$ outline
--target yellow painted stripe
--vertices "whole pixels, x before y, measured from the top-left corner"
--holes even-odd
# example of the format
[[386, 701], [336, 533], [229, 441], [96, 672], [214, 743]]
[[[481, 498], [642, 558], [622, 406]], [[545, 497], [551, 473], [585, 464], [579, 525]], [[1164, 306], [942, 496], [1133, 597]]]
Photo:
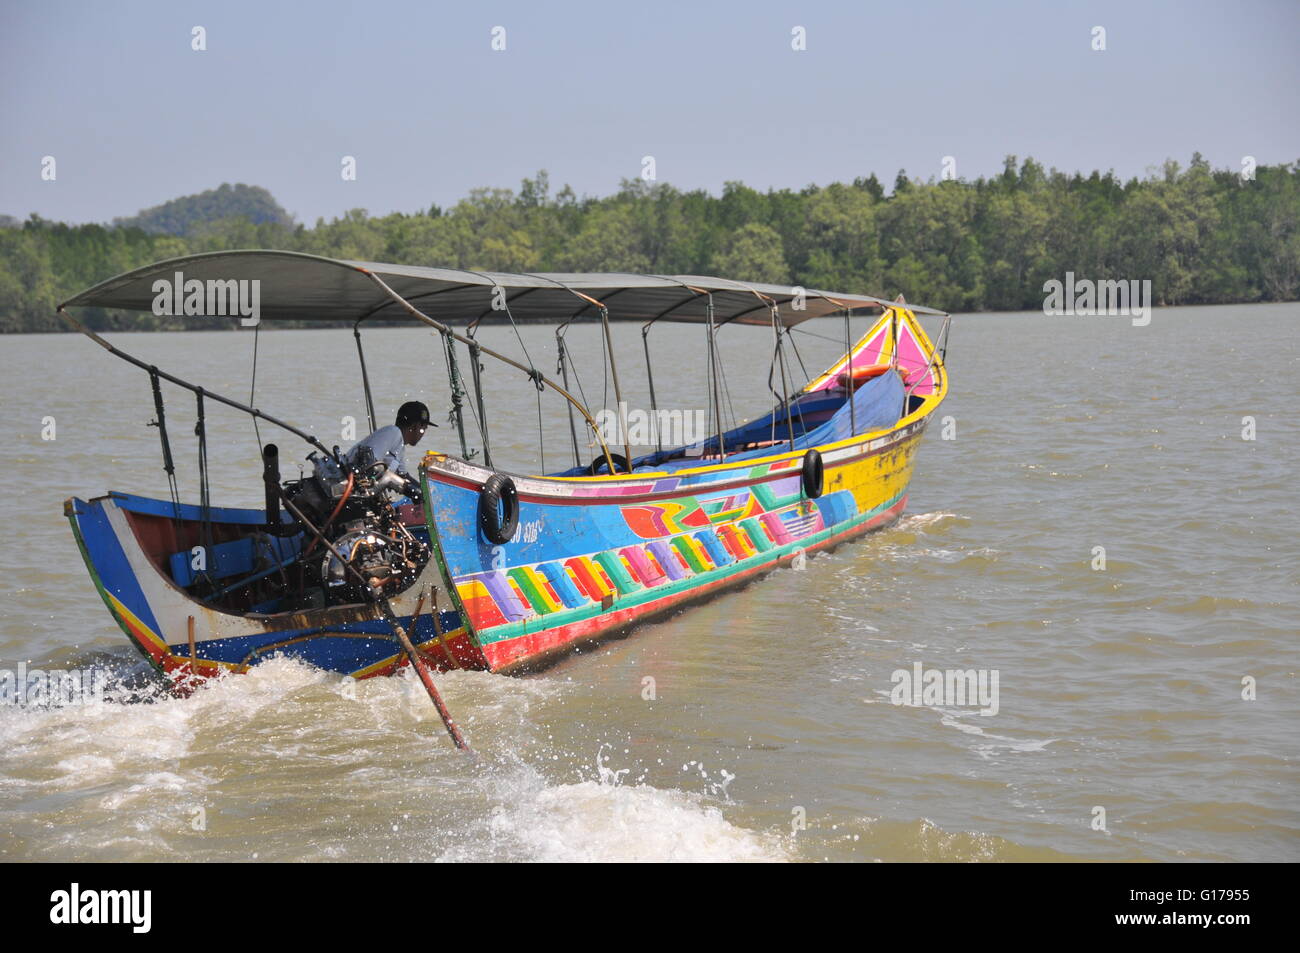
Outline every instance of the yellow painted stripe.
[[167, 655], [171, 654], [165, 641], [121, 603], [113, 594], [105, 591], [113, 605], [114, 611], [123, 618], [137, 635], [152, 643], [162, 654]]

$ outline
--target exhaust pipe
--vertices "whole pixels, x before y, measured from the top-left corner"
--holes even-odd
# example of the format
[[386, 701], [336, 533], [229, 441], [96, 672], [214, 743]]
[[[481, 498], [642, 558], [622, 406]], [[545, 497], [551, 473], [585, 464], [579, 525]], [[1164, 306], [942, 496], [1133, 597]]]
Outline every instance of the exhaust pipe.
[[274, 444], [267, 444], [263, 450], [263, 477], [265, 493], [265, 513], [268, 532], [274, 535], [282, 534], [284, 527], [280, 517], [281, 508], [280, 503], [280, 473], [278, 459], [278, 447]]

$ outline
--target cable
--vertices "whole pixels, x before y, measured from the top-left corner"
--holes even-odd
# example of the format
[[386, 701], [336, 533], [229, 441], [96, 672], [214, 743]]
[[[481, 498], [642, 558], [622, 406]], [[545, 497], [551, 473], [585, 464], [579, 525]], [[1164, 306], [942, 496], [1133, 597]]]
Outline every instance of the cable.
[[178, 488], [175, 473], [175, 468], [166, 427], [165, 409], [160, 387], [160, 378], [156, 367], [150, 365], [149, 371], [155, 407], [156, 420], [149, 424], [158, 427], [165, 471], [167, 475], [170, 495], [176, 520], [180, 518], [180, 505]]
[[198, 438], [199, 454], [200, 500], [200, 539], [204, 554], [203, 569], [198, 576], [210, 585], [214, 585], [209, 569], [213, 554], [210, 495], [204, 399], [204, 391], [199, 387], [196, 391], [197, 415], [195, 434]]
[[[260, 320], [254, 327], [254, 339], [252, 369], [252, 373], [250, 387], [249, 406], [255, 407], [255, 389], [257, 373], [260, 332]], [[259, 448], [259, 456], [262, 456], [263, 446], [257, 417], [255, 415], [252, 419]]]

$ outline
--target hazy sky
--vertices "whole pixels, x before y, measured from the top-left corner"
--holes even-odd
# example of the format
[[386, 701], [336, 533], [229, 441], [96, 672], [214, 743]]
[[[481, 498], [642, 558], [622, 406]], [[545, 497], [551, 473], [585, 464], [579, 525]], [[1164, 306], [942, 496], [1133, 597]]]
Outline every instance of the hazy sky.
[[[1199, 150], [1216, 166], [1240, 167], [1243, 155], [1268, 164], [1300, 160], [1300, 0], [1068, 2], [817, 2], [459, 3], [413, 2], [67, 2], [0, 0], [0, 214], [100, 222], [229, 181], [265, 186], [303, 223], [362, 206], [377, 214], [451, 204], [475, 186], [510, 186], [539, 169], [589, 195], [609, 194], [653, 155], [659, 181], [716, 192], [730, 179], [762, 189], [844, 181], [875, 172], [889, 188], [900, 167], [921, 178], [938, 177], [944, 156], [954, 156], [959, 178], [995, 174], [1008, 152], [1066, 170], [1112, 169], [1126, 178]], [[357, 158], [355, 182], [339, 175], [345, 154]], [[41, 180], [42, 156], [56, 159], [56, 181]], [[195, 25], [206, 28], [206, 51], [190, 48]], [[792, 50], [794, 27], [806, 29], [806, 51]], [[505, 27], [505, 51], [491, 49], [495, 26]], [[1105, 27], [1105, 52], [1091, 49], [1096, 26]]]

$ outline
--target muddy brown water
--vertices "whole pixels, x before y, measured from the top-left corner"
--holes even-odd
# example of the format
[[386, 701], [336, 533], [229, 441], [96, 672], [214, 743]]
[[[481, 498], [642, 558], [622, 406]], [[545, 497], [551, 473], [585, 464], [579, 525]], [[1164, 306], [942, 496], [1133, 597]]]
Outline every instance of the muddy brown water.
[[[3, 337], [0, 670], [93, 668], [112, 676], [107, 703], [58, 707], [0, 704], [0, 858], [7, 860], [1159, 860], [1300, 860], [1297, 483], [1300, 305], [1159, 309], [1145, 328], [1123, 318], [962, 315], [953, 320], [950, 396], [922, 444], [905, 517], [888, 528], [578, 654], [526, 679], [458, 672], [437, 680], [481, 758], [477, 765], [456, 754], [413, 677], [353, 682], [279, 658], [183, 699], [150, 696], [135, 655], [97, 598], [62, 513], [62, 500], [116, 489], [165, 496], [147, 377], [74, 335]], [[337, 443], [343, 417], [365, 418], [354, 345], [347, 331], [262, 331], [256, 403]], [[252, 332], [113, 335], [129, 351], [215, 390], [247, 398]], [[442, 358], [424, 331], [384, 329], [365, 336], [381, 416], [411, 395], [426, 398], [440, 420], [446, 406]], [[490, 367], [489, 422], [499, 465], [539, 467], [536, 395], [527, 380]], [[246, 418], [216, 410], [210, 422], [214, 502], [255, 506], [261, 501], [255, 434]], [[894, 672], [926, 669], [998, 672], [997, 714], [967, 704], [893, 705]], [[707, 408], [699, 328], [656, 327], [655, 385], [662, 405]], [[737, 417], [766, 410], [770, 335], [759, 329], [725, 329], [726, 371]], [[167, 391], [184, 498], [195, 498], [192, 398]], [[617, 326], [617, 354], [629, 406], [648, 407], [638, 328]], [[568, 341], [587, 363], [580, 385], [591, 405], [614, 402], [591, 328], [574, 327]], [[564, 407], [547, 394], [542, 445], [549, 470], [573, 458]], [[798, 341], [809, 372], [827, 364], [843, 328], [831, 320]], [[537, 367], [555, 369], [554, 329], [529, 325], [520, 331]], [[421, 446], [457, 450], [446, 420]], [[510, 329], [490, 327], [482, 339], [519, 350]], [[44, 418], [54, 417], [55, 440], [41, 439]]]

